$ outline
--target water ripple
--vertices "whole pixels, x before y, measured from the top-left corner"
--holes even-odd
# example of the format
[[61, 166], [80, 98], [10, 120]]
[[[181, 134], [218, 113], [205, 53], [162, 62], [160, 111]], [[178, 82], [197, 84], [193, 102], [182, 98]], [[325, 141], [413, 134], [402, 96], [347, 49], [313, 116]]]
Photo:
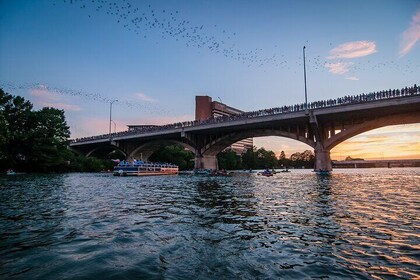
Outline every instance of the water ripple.
[[0, 178], [0, 278], [15, 279], [97, 278], [184, 279], [258, 279], [335, 278], [346, 279], [420, 278], [420, 244], [419, 202], [420, 169], [381, 169], [363, 170], [336, 170], [331, 177], [323, 177], [301, 169], [267, 178], [245, 173], [226, 178], [210, 178], [189, 176], [133, 178], [117, 178], [104, 174], [28, 175]]

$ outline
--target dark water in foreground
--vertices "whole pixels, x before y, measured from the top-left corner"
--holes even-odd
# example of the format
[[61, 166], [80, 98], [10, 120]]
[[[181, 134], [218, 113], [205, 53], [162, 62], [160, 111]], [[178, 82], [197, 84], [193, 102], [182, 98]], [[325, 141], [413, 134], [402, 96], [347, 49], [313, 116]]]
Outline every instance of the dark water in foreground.
[[28, 175], [0, 177], [0, 279], [110, 279], [252, 279], [343, 278], [355, 279], [392, 278], [420, 278], [420, 168], [414, 169], [379, 169], [335, 170], [331, 177], [319, 177], [308, 170], [298, 170], [268, 178], [248, 173], [225, 178], [212, 178], [188, 176], [160, 177], [114, 177], [109, 174], [73, 174], [44, 176]]

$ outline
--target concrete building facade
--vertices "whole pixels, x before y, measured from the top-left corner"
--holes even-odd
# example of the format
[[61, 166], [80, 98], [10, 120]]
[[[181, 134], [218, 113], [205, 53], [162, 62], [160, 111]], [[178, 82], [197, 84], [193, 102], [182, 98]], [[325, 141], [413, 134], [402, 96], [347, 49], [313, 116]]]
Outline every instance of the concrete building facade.
[[[199, 120], [203, 121], [208, 119], [226, 116], [230, 116], [238, 114], [243, 113], [243, 111], [229, 106], [223, 103], [215, 101], [212, 101], [212, 98], [208, 96], [196, 96], [195, 116], [195, 120]], [[253, 147], [253, 138], [248, 138], [237, 142], [225, 149], [230, 149], [239, 155], [244, 153], [247, 150]]]

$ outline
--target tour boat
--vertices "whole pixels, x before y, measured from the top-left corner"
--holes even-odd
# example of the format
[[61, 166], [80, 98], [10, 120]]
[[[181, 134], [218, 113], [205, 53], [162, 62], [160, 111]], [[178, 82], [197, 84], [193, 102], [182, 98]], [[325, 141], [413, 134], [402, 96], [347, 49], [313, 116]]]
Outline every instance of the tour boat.
[[125, 161], [121, 161], [118, 165], [114, 167], [113, 174], [115, 176], [143, 176], [164, 175], [174, 175], [178, 174], [179, 170], [178, 166], [173, 164], [165, 163], [161, 163], [145, 162], [140, 160], [132, 162]]
[[10, 169], [8, 170], [7, 170], [6, 174], [9, 175], [14, 175], [18, 174], [11, 169]]

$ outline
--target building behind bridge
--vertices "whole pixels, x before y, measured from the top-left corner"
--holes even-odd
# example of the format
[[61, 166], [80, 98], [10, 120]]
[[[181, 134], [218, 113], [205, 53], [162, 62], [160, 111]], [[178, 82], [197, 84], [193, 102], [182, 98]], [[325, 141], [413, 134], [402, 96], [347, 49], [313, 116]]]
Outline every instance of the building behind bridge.
[[[196, 96], [195, 101], [196, 99], [195, 114], [195, 120], [199, 120], [203, 121], [208, 119], [220, 117], [225, 116], [230, 116], [238, 114], [243, 113], [243, 111], [229, 106], [220, 102], [212, 101], [212, 98], [208, 96]], [[238, 154], [242, 154], [247, 150], [253, 147], [253, 138], [247, 138], [249, 139], [244, 139], [233, 144], [227, 148], [232, 150]]]
[[[196, 96], [195, 116], [195, 120], [198, 120], [202, 121], [214, 118], [225, 116], [230, 116], [238, 114], [243, 113], [243, 111], [229, 106], [220, 102], [212, 101], [212, 98], [208, 96]], [[239, 155], [244, 153], [247, 150], [253, 147], [253, 138], [247, 138], [249, 139], [244, 139], [233, 144], [227, 148], [232, 150]], [[150, 129], [160, 126], [158, 125], [151, 125], [137, 124], [135, 125], [128, 125], [128, 131], [132, 131]]]

